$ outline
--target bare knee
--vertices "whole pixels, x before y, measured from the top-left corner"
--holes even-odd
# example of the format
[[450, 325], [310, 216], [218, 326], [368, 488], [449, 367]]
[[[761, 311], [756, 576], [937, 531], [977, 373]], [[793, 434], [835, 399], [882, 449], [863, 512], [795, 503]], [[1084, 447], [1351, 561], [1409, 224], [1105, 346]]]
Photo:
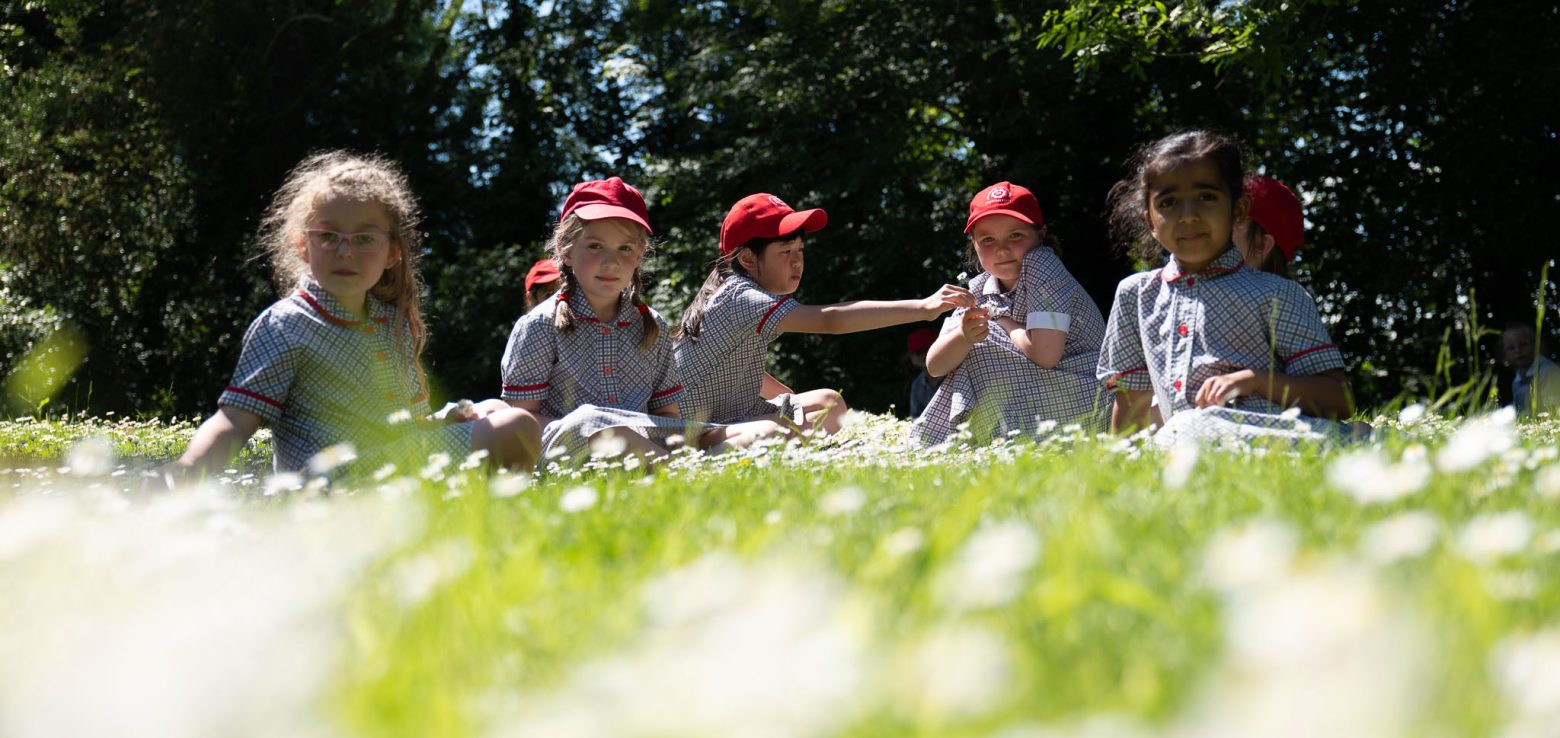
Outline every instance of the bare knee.
[[842, 426], [841, 420], [849, 408], [843, 397], [838, 391], [831, 389], [820, 389], [806, 392], [799, 398], [804, 404], [804, 411], [810, 427], [823, 429], [828, 434], [838, 433]]
[[493, 465], [516, 469], [529, 468], [534, 465], [541, 443], [541, 424], [535, 415], [525, 410], [505, 406], [494, 410], [483, 417], [475, 421], [472, 433], [473, 450], [486, 450]]

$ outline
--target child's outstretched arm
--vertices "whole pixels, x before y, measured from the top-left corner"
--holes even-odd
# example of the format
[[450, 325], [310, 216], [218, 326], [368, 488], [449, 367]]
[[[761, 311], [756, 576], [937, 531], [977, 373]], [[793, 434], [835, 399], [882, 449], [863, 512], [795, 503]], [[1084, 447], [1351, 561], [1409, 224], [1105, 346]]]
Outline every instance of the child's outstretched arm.
[[262, 419], [256, 414], [236, 407], [219, 406], [218, 410], [200, 426], [183, 455], [164, 469], [167, 474], [180, 477], [192, 474], [201, 477], [221, 470], [244, 445], [260, 426]]
[[1196, 399], [1198, 408], [1223, 404], [1244, 395], [1257, 395], [1277, 404], [1298, 408], [1306, 414], [1326, 418], [1344, 418], [1353, 414], [1354, 407], [1345, 372], [1341, 369], [1329, 369], [1313, 375], [1291, 375], [1274, 372], [1258, 372], [1247, 369], [1207, 379], [1200, 387]]
[[972, 307], [976, 301], [967, 288], [946, 284], [929, 297], [917, 300], [877, 301], [864, 300], [823, 306], [796, 305], [779, 323], [780, 332], [839, 334], [869, 330], [918, 321], [931, 320], [956, 307]]

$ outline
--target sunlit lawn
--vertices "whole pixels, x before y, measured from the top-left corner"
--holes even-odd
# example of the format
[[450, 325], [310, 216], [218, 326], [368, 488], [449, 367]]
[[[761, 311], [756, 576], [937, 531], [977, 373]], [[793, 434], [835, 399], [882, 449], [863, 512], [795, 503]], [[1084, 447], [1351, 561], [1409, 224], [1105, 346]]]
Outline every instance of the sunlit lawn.
[[976, 451], [906, 451], [902, 422], [867, 415], [836, 440], [708, 460], [686, 457], [656, 472], [597, 470], [532, 479], [419, 462], [350, 490], [268, 475], [263, 441], [208, 486], [171, 493], [143, 491], [143, 471], [180, 452], [194, 425], [80, 419], [0, 423], [0, 638], [0, 735], [960, 736], [1123, 735], [1335, 736], [1552, 735], [1560, 721], [1560, 421], [1379, 419], [1375, 440], [1354, 447], [1161, 452], [1140, 439], [1090, 439], [1060, 428], [1038, 443], [1020, 438]]

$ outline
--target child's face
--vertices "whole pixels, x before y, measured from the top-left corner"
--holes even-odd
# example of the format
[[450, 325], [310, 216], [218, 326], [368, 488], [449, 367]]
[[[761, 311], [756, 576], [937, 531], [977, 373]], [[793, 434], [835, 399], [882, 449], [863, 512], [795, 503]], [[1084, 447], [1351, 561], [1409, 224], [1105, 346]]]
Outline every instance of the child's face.
[[1247, 202], [1244, 197], [1232, 198], [1213, 160], [1199, 159], [1168, 170], [1151, 179], [1147, 187], [1148, 207], [1144, 216], [1156, 241], [1175, 256], [1184, 271], [1199, 271], [1229, 246], [1234, 221], [1245, 218]]
[[763, 289], [777, 295], [786, 295], [794, 293], [799, 286], [804, 269], [804, 257], [805, 245], [804, 240], [800, 235], [790, 240], [770, 244], [761, 256], [750, 259], [744, 259], [744, 266], [749, 268], [750, 274]]
[[1509, 366], [1517, 368], [1525, 368], [1532, 365], [1534, 358], [1534, 332], [1530, 329], [1522, 328], [1503, 331], [1502, 338], [1503, 357]]
[[330, 197], [317, 203], [306, 224], [305, 229], [316, 232], [305, 234], [299, 241], [300, 255], [310, 267], [311, 275], [325, 290], [349, 309], [361, 311], [367, 293], [380, 279], [386, 270], [400, 259], [399, 248], [391, 236], [393, 218], [380, 202], [354, 200], [338, 197]]
[[[620, 293], [629, 287], [634, 274], [641, 264], [646, 244], [644, 230], [631, 221], [617, 217], [587, 221], [578, 238], [563, 256], [563, 263], [572, 269], [577, 285], [595, 309], [609, 304], [614, 306]], [[606, 319], [611, 316], [598, 314], [597, 318]]]
[[1012, 288], [1017, 280], [1026, 254], [1040, 243], [1040, 230], [1034, 226], [1008, 215], [994, 214], [982, 218], [974, 224], [970, 236], [979, 262], [983, 270], [996, 278], [1004, 291]]

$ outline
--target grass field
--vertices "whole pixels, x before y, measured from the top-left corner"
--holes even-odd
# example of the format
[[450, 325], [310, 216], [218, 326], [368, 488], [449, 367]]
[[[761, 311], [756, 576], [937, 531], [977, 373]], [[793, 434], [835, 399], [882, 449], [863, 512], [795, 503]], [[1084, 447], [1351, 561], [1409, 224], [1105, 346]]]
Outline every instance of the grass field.
[[863, 415], [837, 439], [705, 460], [687, 456], [655, 472], [603, 468], [542, 478], [485, 475], [459, 460], [414, 463], [355, 489], [327, 489], [306, 479], [268, 477], [265, 439], [207, 486], [173, 493], [143, 491], [142, 471], [178, 453], [195, 426], [80, 418], [0, 423], [0, 736], [995, 736], [1545, 736], [1560, 733], [1560, 420], [1516, 423], [1500, 414], [1456, 422], [1413, 410], [1379, 420], [1373, 441], [1340, 448], [1159, 451], [1143, 439], [1087, 438], [1065, 429], [972, 451], [907, 451], [902, 422]]

